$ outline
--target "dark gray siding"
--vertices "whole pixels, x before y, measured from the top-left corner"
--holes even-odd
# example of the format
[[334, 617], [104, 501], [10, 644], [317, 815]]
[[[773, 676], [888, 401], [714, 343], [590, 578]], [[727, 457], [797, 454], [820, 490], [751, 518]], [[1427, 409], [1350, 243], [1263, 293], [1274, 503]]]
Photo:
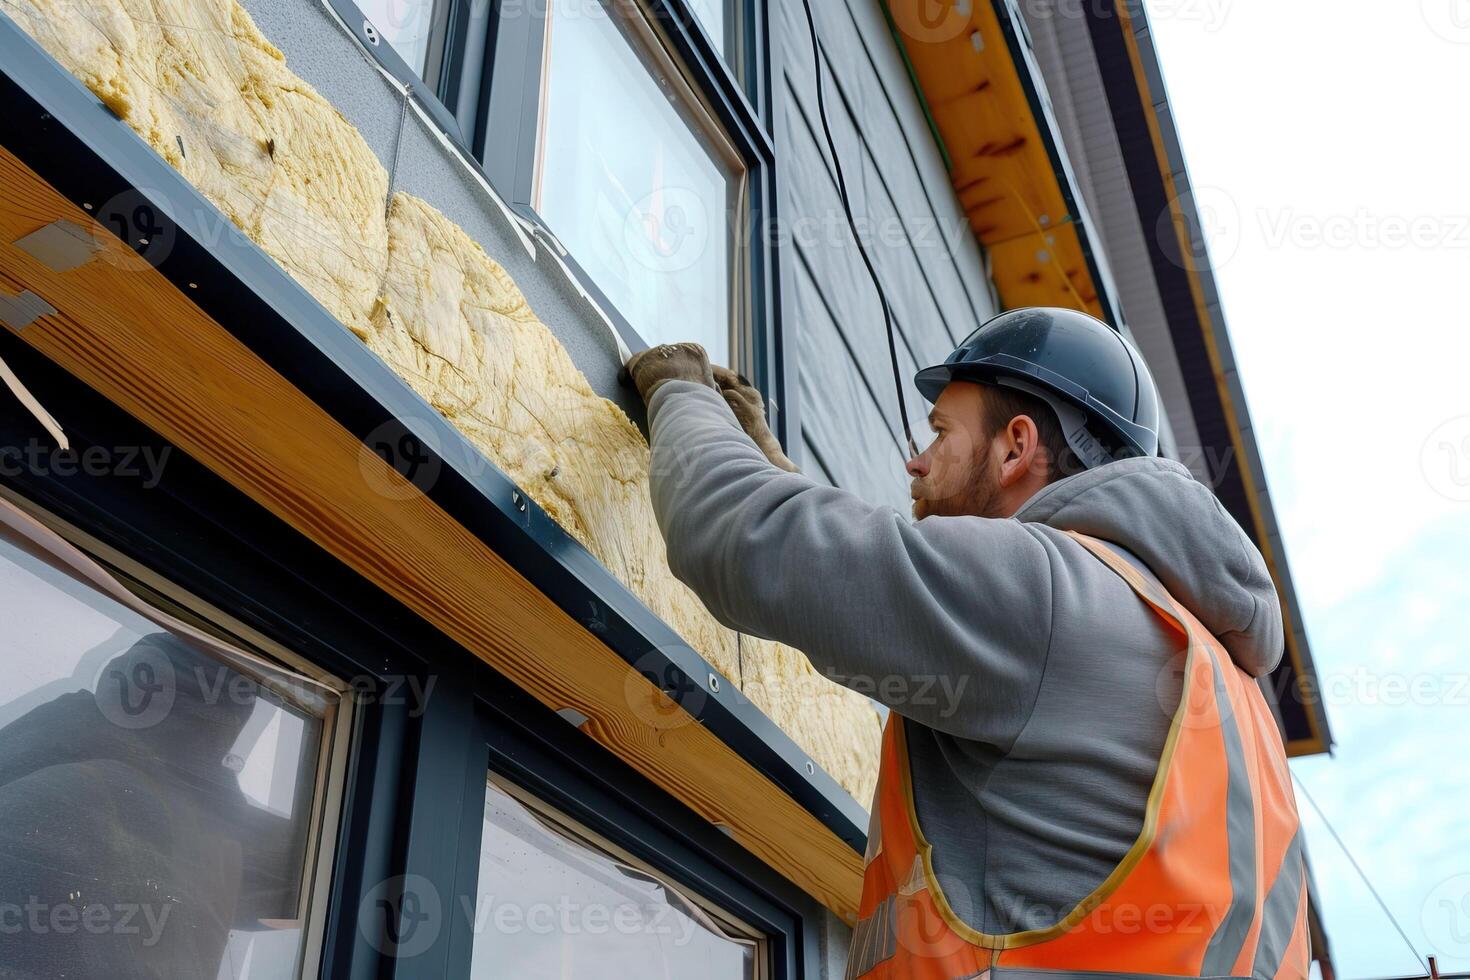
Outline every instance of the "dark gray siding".
[[[877, 502], [906, 506], [905, 456], [881, 308], [842, 215], [835, 176], [820, 126], [812, 50], [801, 0], [772, 0], [771, 20], [781, 236], [783, 331], [796, 360], [798, 445], [802, 465], [814, 475]], [[910, 383], [916, 367], [939, 360], [996, 308], [982, 257], [950, 185], [949, 176], [878, 0], [814, 0], [828, 113], [855, 212], [868, 241], [897, 322], [899, 360], [916, 437], [922, 444], [926, 407]]]

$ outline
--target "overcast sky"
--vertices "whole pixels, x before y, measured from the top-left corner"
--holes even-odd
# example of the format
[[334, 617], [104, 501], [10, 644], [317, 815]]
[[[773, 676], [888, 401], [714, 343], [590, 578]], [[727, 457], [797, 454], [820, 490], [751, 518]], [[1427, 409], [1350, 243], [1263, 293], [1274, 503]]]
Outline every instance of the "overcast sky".
[[[1422, 953], [1437, 952], [1442, 970], [1470, 970], [1470, 371], [1470, 120], [1470, 0], [1146, 0], [1193, 184], [1199, 190], [1228, 322], [1337, 742], [1335, 757], [1297, 761], [1294, 767]], [[1301, 800], [1317, 884], [1339, 974], [1347, 979], [1423, 972], [1305, 800]]]

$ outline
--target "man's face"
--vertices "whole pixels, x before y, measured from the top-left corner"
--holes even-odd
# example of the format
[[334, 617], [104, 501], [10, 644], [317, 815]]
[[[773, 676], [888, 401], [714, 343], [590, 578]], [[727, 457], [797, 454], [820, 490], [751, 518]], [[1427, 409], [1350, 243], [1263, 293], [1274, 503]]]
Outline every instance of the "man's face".
[[928, 420], [935, 437], [927, 448], [907, 464], [906, 469], [912, 479], [911, 492], [915, 519], [930, 516], [1000, 516], [1000, 461], [994, 453], [994, 440], [986, 434], [984, 420], [984, 389], [980, 384], [957, 382], [948, 385], [935, 403]]

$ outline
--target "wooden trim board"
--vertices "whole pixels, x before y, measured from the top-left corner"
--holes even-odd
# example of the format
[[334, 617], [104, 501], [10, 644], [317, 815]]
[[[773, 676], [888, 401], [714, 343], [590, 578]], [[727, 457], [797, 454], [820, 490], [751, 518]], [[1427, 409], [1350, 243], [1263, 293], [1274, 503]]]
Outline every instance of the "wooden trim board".
[[950, 179], [975, 235], [990, 255], [994, 283], [1005, 307], [1048, 306], [1077, 309], [1106, 320], [1106, 313], [1086, 257], [1076, 215], [1071, 213], [1039, 120], [1033, 110], [1021, 72], [1008, 47], [1002, 24], [990, 0], [964, 5], [946, 5], [940, 14], [922, 0], [883, 0], [950, 161]]

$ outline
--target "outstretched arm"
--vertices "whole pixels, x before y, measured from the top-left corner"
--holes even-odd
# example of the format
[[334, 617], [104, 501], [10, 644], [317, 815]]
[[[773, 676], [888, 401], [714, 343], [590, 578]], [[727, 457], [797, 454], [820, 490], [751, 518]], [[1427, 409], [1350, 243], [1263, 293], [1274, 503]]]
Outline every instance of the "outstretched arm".
[[1010, 520], [934, 517], [915, 523], [893, 508], [870, 505], [853, 494], [821, 485], [773, 465], [743, 430], [716, 385], [667, 378], [650, 393], [653, 503], [673, 570], [726, 626], [804, 650], [819, 671], [930, 727], [1008, 747], [1028, 719], [1044, 671], [1051, 625], [1051, 578], [1047, 548], [1024, 524]]

